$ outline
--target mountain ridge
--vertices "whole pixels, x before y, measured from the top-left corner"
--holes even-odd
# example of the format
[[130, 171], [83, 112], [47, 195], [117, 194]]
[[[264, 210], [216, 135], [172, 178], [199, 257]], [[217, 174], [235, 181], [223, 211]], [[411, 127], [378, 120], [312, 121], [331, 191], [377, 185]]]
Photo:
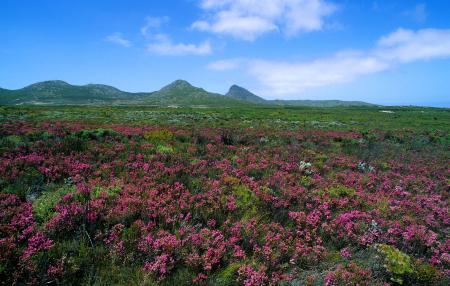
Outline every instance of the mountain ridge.
[[258, 96], [246, 89], [235, 84], [230, 87], [228, 92], [225, 95], [225, 96], [236, 99], [254, 103], [266, 103], [266, 100]]
[[254, 105], [299, 106], [329, 107], [340, 106], [373, 106], [373, 104], [357, 101], [321, 100], [267, 100], [258, 96], [246, 89], [237, 85], [232, 85], [229, 90], [225, 95], [207, 91], [202, 88], [194, 86], [182, 79], [178, 79], [168, 84], [157, 91], [149, 92], [126, 92], [110, 85], [100, 84], [73, 85], [61, 80], [51, 80], [34, 83], [20, 89], [12, 90], [0, 88], [0, 105], [134, 105], [138, 104], [177, 107], [196, 106], [215, 107], [249, 106]]

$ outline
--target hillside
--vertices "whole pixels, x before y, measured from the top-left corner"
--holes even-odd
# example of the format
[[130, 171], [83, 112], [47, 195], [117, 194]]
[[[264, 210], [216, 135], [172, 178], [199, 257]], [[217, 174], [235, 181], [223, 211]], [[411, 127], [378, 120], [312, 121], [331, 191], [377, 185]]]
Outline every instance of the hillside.
[[186, 81], [182, 80], [177, 80], [157, 91], [152, 93], [147, 97], [145, 99], [145, 103], [163, 106], [233, 106], [242, 104], [241, 102], [223, 95], [209, 92], [201, 88], [195, 87]]
[[17, 90], [0, 90], [0, 104], [11, 105], [33, 104], [34, 105], [67, 105], [74, 104], [78, 105], [93, 104], [107, 104], [128, 103], [141, 102], [143, 98], [148, 95], [144, 93], [133, 93], [125, 92], [111, 86], [96, 84], [90, 84], [82, 86], [71, 85], [63, 81], [55, 80], [36, 83]]
[[236, 85], [232, 85], [229, 90], [225, 96], [235, 99], [248, 102], [255, 103], [266, 103], [268, 102], [264, 99], [252, 93], [246, 89]]
[[201, 88], [193, 86], [185, 80], [177, 80], [157, 91], [151, 92], [134, 93], [123, 91], [111, 86], [99, 84], [74, 85], [58, 80], [41, 82], [30, 85], [21, 89], [13, 90], [9, 90], [0, 88], [0, 104], [3, 105], [150, 105], [178, 107], [228, 107], [257, 104], [289, 106], [329, 107], [344, 106], [372, 106], [372, 104], [358, 101], [318, 100], [266, 100], [237, 85], [232, 85], [226, 95], [209, 92]]
[[360, 101], [353, 101], [331, 100], [270, 100], [272, 101], [267, 101], [272, 104], [286, 106], [294, 106], [317, 107], [340, 107], [365, 106], [365, 107], [372, 106], [376, 106], [373, 104]]

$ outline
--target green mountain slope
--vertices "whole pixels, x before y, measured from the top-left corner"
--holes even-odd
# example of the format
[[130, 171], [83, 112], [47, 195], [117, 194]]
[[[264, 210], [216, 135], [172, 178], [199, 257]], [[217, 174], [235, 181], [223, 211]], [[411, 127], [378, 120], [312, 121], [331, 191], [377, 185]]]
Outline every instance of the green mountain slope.
[[71, 85], [63, 81], [47, 81], [33, 84], [21, 89], [15, 90], [0, 90], [0, 104], [13, 104], [17, 105], [24, 104], [47, 105], [90, 104], [109, 104], [139, 102], [148, 94], [140, 93], [128, 93], [107, 85], [92, 84], [81, 86]]
[[193, 86], [185, 80], [177, 80], [155, 92], [141, 93], [133, 93], [123, 91], [111, 86], [96, 84], [90, 84], [81, 86], [69, 84], [63, 81], [56, 80], [36, 83], [20, 89], [14, 90], [9, 90], [0, 88], [0, 105], [150, 105], [178, 107], [223, 107], [246, 106], [257, 104], [288, 106], [333, 107], [340, 106], [370, 106], [373, 104], [357, 101], [319, 100], [266, 100], [237, 85], [231, 86], [227, 94], [223, 95], [209, 92], [201, 88]]
[[267, 103], [267, 101], [260, 97], [252, 93], [246, 89], [236, 85], [232, 85], [229, 90], [225, 96], [235, 99], [248, 102], [255, 103], [264, 104], [262, 103]]
[[258, 96], [251, 92], [246, 89], [236, 85], [232, 85], [226, 95], [226, 96], [243, 101], [258, 104], [278, 105], [285, 106], [295, 106], [318, 107], [336, 107], [343, 106], [341, 107], [362, 106], [373, 106], [373, 104], [367, 103], [360, 101], [351, 101], [329, 100], [266, 100]]
[[165, 106], [167, 105], [180, 106], [229, 106], [242, 105], [243, 103], [239, 101], [220, 94], [208, 92], [201, 88], [195, 87], [186, 81], [182, 80], [177, 80], [155, 92], [145, 99], [145, 102], [148, 103]]

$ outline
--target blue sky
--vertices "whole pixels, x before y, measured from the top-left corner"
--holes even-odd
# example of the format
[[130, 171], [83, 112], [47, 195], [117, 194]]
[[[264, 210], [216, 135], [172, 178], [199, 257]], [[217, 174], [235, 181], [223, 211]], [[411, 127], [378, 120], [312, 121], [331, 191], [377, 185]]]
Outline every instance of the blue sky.
[[0, 8], [0, 87], [16, 89], [38, 81], [60, 79], [73, 84], [104, 83], [129, 91], [153, 91], [174, 80], [180, 78], [211, 91], [225, 93], [231, 84], [238, 84], [268, 99], [328, 99], [361, 100], [382, 104], [408, 104], [450, 107], [450, 1], [436, 0], [432, 1], [394, 0], [387, 1], [341, 0], [169, 0], [162, 1], [140, 0], [1, 0]]

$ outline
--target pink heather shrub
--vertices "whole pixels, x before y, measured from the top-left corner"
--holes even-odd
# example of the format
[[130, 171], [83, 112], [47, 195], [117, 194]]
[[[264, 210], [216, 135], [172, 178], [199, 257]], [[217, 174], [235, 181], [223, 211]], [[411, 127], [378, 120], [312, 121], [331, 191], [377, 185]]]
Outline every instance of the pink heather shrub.
[[30, 203], [21, 202], [17, 196], [12, 194], [6, 194], [0, 193], [0, 264], [3, 267], [10, 265], [15, 266], [10, 268], [2, 268], [2, 272], [5, 271], [10, 278], [13, 284], [21, 283], [26, 279], [37, 279], [37, 277], [32, 278], [37, 271], [39, 266], [33, 259], [33, 258], [50, 249], [53, 245], [53, 241], [47, 237], [44, 233], [38, 231], [37, 226], [33, 218], [32, 207]]
[[[183, 285], [282, 285], [287, 283], [313, 285], [322, 282], [326, 285], [380, 285], [391, 282], [391, 277], [377, 261], [379, 257], [372, 252], [374, 244], [384, 244], [400, 250], [410, 257], [415, 269], [404, 281], [413, 285], [432, 285], [449, 281], [450, 256], [448, 192], [448, 164], [443, 146], [434, 144], [418, 152], [411, 142], [425, 134], [400, 129], [394, 143], [384, 131], [337, 131], [257, 127], [251, 128], [165, 127], [170, 138], [145, 138], [145, 134], [158, 134], [162, 127], [149, 125], [91, 124], [76, 122], [14, 122], [0, 124], [0, 136], [18, 136], [25, 142], [17, 147], [0, 146], [0, 281], [6, 285], [24, 285], [97, 283], [101, 285], [152, 283]], [[171, 152], [158, 152], [157, 147], [163, 143], [171, 147]], [[38, 216], [36, 200], [40, 201], [46, 218]]]
[[344, 248], [340, 251], [340, 255], [344, 258], [350, 258], [351, 256], [351, 254], [349, 250], [347, 249], [349, 248]]
[[26, 260], [30, 258], [32, 256], [40, 251], [45, 250], [47, 250], [51, 248], [53, 244], [52, 240], [51, 240], [46, 237], [41, 233], [36, 233], [36, 234], [29, 238], [27, 247], [20, 258], [22, 260]]
[[145, 262], [144, 266], [144, 270], [149, 272], [154, 275], [159, 279], [163, 279], [169, 272], [173, 267], [174, 263], [174, 262], [173, 258], [166, 254], [156, 256], [153, 262]]
[[358, 286], [370, 285], [370, 281], [371, 273], [370, 271], [363, 268], [352, 262], [346, 265], [339, 264], [335, 270], [328, 273], [325, 278], [325, 285], [328, 286], [353, 285]]
[[269, 279], [265, 273], [264, 269], [260, 267], [260, 270], [255, 270], [252, 266], [248, 265], [242, 265], [238, 270], [238, 280], [243, 284], [241, 285], [250, 286], [259, 286], [266, 285], [269, 281]]

